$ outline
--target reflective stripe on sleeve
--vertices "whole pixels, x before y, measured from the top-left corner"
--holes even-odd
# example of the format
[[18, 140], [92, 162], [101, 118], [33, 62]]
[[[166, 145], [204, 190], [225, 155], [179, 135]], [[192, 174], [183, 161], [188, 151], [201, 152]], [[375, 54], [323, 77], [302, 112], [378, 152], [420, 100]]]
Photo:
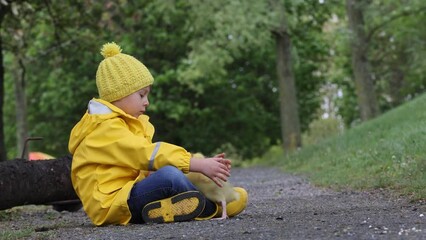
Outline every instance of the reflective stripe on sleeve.
[[154, 161], [156, 155], [159, 149], [161, 142], [157, 142], [150, 158], [149, 163], [148, 169], [149, 171], [153, 171]]

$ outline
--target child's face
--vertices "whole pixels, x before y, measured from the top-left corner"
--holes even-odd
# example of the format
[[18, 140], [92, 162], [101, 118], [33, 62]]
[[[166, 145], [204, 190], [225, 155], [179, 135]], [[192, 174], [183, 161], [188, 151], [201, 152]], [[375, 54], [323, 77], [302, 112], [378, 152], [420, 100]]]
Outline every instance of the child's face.
[[113, 102], [111, 103], [121, 109], [128, 114], [133, 116], [137, 119], [140, 115], [144, 114], [149, 104], [148, 96], [150, 92], [151, 86], [146, 86], [148, 87], [143, 88], [138, 91], [131, 94], [123, 98]]

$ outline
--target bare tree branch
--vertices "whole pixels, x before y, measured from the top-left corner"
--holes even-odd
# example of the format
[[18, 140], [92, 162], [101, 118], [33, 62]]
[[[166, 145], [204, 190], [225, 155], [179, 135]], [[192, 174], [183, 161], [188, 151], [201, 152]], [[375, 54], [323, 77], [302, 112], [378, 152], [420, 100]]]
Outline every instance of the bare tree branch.
[[403, 11], [398, 14], [394, 15], [388, 19], [384, 21], [376, 26], [375, 26], [368, 31], [367, 37], [366, 39], [367, 43], [370, 42], [370, 41], [373, 36], [377, 31], [385, 26], [390, 23], [400, 18], [425, 12], [426, 10], [426, 6], [419, 9], [417, 9], [414, 11]]

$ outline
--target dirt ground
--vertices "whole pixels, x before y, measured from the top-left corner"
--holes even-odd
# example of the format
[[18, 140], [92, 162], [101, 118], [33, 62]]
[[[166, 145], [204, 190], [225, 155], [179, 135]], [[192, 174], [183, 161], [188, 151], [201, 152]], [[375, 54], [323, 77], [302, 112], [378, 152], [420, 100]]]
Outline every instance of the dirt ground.
[[235, 186], [241, 186], [247, 189], [249, 193], [249, 202], [246, 210], [236, 217], [222, 221], [215, 220], [183, 222], [179, 223], [97, 227], [93, 226], [82, 210], [75, 212], [57, 212], [48, 206], [30, 206], [18, 207], [0, 212], [0, 239], [7, 239], [426, 239], [426, 205], [425, 201], [411, 202], [406, 199], [393, 197], [384, 191], [366, 192], [338, 192], [314, 187], [303, 178], [282, 173], [274, 168], [257, 168], [233, 169], [231, 181]]

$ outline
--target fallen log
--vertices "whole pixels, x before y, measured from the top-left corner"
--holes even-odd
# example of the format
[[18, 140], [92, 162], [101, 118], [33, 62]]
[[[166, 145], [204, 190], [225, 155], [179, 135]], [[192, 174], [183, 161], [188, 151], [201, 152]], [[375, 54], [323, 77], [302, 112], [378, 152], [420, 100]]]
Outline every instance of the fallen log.
[[30, 204], [34, 204], [53, 205], [55, 209], [59, 211], [63, 210], [74, 211], [79, 209], [81, 205], [75, 192], [72, 186], [70, 175], [71, 168], [72, 156], [68, 155], [60, 158], [50, 160], [30, 161], [23, 159], [17, 159], [8, 161], [0, 162], [0, 210], [8, 209], [12, 207]]

